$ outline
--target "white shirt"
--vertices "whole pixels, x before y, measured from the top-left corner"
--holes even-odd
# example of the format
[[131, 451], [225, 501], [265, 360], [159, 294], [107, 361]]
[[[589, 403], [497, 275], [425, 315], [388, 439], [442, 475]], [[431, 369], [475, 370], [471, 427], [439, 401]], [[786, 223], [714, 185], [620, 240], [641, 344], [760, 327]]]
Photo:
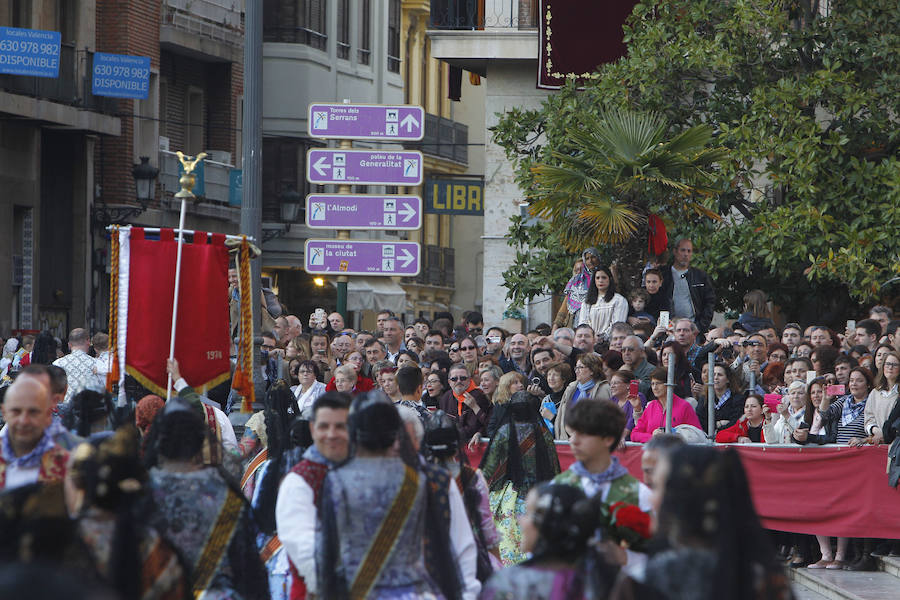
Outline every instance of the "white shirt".
[[[279, 537], [289, 557], [310, 591], [317, 591], [315, 553], [315, 537], [317, 514], [313, 491], [301, 476], [291, 472], [286, 475], [282, 481], [276, 501], [276, 524]], [[477, 566], [477, 549], [461, 494], [455, 483], [451, 481], [449, 488], [450, 520], [450, 539], [459, 565], [464, 587], [463, 598], [467, 600], [475, 600], [480, 593], [481, 585], [476, 576]]]
[[1, 488], [4, 491], [31, 484], [38, 482], [40, 468], [40, 464], [33, 467], [21, 467], [14, 464], [8, 464], [6, 471], [5, 487]]
[[53, 365], [62, 368], [66, 371], [68, 387], [65, 395], [64, 402], [69, 403], [74, 395], [85, 389], [103, 389], [105, 385], [105, 376], [102, 383], [95, 371], [96, 364], [94, 359], [82, 350], [76, 349], [69, 354], [54, 361]]
[[303, 578], [308, 591], [313, 592], [317, 591], [315, 554], [315, 534], [317, 514], [313, 491], [304, 478], [290, 471], [282, 480], [277, 496], [275, 513], [278, 536], [297, 572]]
[[307, 417], [312, 417], [312, 405], [316, 399], [325, 393], [326, 386], [321, 382], [315, 381], [306, 392], [300, 393], [302, 389], [300, 385], [296, 386], [295, 396], [297, 399], [297, 405], [300, 415]]
[[616, 293], [608, 303], [600, 296], [595, 304], [583, 303], [577, 317], [576, 325], [587, 324], [591, 325], [596, 335], [610, 335], [612, 323], [626, 321], [628, 313], [628, 304], [624, 297]]
[[[221, 433], [221, 442], [224, 448], [229, 451], [238, 452], [238, 444], [233, 426], [227, 416], [222, 410], [211, 404], [203, 403], [213, 409], [217, 424]], [[189, 387], [187, 383], [183, 378], [179, 378], [173, 385], [174, 389], [179, 392], [186, 387]]]

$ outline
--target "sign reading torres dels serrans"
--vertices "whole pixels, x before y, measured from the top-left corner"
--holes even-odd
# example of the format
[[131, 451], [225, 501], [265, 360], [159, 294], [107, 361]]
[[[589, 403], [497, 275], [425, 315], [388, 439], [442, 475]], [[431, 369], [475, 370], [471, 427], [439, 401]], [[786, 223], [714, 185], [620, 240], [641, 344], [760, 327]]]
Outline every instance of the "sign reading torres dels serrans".
[[333, 104], [310, 104], [308, 115], [310, 136], [325, 138], [412, 141], [421, 140], [424, 136], [424, 111], [422, 107], [409, 105], [397, 106]]

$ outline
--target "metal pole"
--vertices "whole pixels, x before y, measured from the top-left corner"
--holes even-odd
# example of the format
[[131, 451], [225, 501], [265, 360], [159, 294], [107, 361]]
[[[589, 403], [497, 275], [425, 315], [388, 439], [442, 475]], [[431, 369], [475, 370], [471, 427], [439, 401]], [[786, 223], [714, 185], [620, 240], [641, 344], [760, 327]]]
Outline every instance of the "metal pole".
[[[262, 2], [252, 1], [245, 4], [245, 28], [243, 74], [244, 78], [244, 94], [242, 140], [242, 163], [243, 191], [240, 230], [243, 235], [262, 241], [261, 210], [262, 141]], [[261, 260], [250, 260], [251, 284], [251, 298], [241, 298], [241, 302], [249, 302], [252, 308], [254, 349], [253, 353], [254, 377], [257, 398], [261, 400], [264, 394], [264, 383], [258, 375], [260, 357], [258, 335], [261, 328], [260, 288], [261, 284]]]
[[750, 375], [750, 376], [748, 392], [752, 393], [755, 392], [756, 386], [756, 372], [751, 370]]
[[[337, 276], [337, 287], [336, 312], [340, 313], [344, 319], [345, 323], [349, 323], [347, 312], [347, 292], [348, 276], [344, 275]], [[350, 240], [350, 232], [347, 230], [337, 230], [336, 235], [337, 239], [346, 240]], [[352, 150], [352, 140], [343, 139], [339, 143], [339, 148], [343, 150]], [[350, 194], [352, 190], [351, 185], [338, 185], [338, 194]], [[350, 104], [350, 99], [344, 99], [344, 104]]]
[[675, 385], [674, 381], [675, 377], [675, 363], [676, 361], [674, 352], [670, 354], [668, 367], [666, 389], [667, 387], [666, 398], [666, 409], [665, 430], [668, 434], [672, 432], [672, 413], [674, 389]]
[[708, 354], [708, 361], [707, 365], [708, 373], [707, 393], [708, 411], [708, 436], [711, 441], [715, 442], [716, 429], [715, 414], [714, 370], [715, 358], [714, 351]]
[[[181, 201], [176, 258], [176, 267], [174, 287], [173, 305], [170, 338], [169, 360], [174, 359], [178, 310], [180, 281], [184, 226], [186, 210], [186, 200], [182, 196]], [[172, 383], [172, 376], [169, 372], [167, 379], [166, 397], [167, 402], [171, 399]]]

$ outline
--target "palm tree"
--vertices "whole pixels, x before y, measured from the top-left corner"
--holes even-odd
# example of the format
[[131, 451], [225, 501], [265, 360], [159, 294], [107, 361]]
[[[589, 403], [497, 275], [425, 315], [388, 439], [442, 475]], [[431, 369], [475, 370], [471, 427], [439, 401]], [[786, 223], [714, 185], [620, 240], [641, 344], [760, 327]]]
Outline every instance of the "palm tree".
[[641, 114], [626, 110], [609, 110], [580, 130], [568, 132], [570, 145], [567, 152], [553, 151], [549, 154], [554, 164], [544, 163], [532, 167], [535, 179], [530, 206], [532, 214], [549, 220], [569, 252], [577, 252], [588, 246], [634, 242], [639, 226], [654, 212], [672, 215], [688, 213], [720, 220], [720, 215], [705, 206], [702, 200], [719, 192], [714, 186], [713, 167], [727, 156], [725, 148], [709, 147], [713, 131], [709, 125], [698, 125], [669, 136], [669, 125], [657, 113]]

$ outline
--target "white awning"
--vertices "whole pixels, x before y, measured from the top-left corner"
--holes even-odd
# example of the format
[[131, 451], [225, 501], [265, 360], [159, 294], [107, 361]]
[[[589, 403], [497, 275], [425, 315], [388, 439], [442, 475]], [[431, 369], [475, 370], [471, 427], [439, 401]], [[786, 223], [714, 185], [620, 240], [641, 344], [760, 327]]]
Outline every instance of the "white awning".
[[384, 277], [350, 277], [347, 286], [347, 310], [354, 311], [387, 309], [399, 314], [405, 311], [407, 304], [405, 290], [390, 278]]

